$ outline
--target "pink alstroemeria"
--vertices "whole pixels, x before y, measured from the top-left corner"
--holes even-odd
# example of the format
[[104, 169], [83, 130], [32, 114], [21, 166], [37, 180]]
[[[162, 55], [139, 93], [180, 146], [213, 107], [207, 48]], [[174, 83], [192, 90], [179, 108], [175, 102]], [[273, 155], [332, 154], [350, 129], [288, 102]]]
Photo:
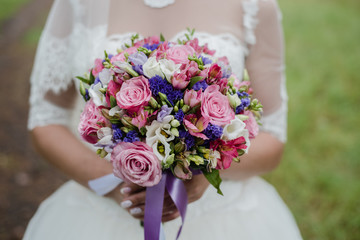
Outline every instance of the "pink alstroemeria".
[[124, 62], [126, 60], [125, 55], [125, 53], [128, 53], [130, 55], [137, 52], [137, 47], [132, 47], [125, 49], [125, 50], [118, 54], [112, 57], [110, 61], [111, 61], [112, 65], [115, 62], [119, 61]]
[[158, 60], [164, 58], [166, 54], [166, 51], [170, 48], [168, 42], [169, 41], [165, 41], [161, 44], [160, 44], [155, 52], [156, 52], [156, 60]]
[[221, 67], [217, 64], [216, 63], [212, 64], [208, 70], [207, 78], [206, 80], [209, 85], [212, 84], [217, 84], [217, 82], [221, 79], [223, 74], [222, 71]]
[[189, 83], [191, 78], [197, 75], [200, 71], [196, 62], [192, 61], [181, 65], [179, 70], [181, 71], [179, 73], [175, 73], [171, 81], [174, 88], [178, 89], [182, 89], [186, 88]]
[[232, 162], [234, 158], [238, 158], [239, 156], [237, 150], [244, 150], [247, 148], [246, 143], [246, 141], [244, 137], [240, 137], [233, 140], [227, 141], [226, 141], [219, 139], [210, 143], [210, 147], [212, 150], [216, 150], [221, 153], [221, 157], [217, 162], [217, 169], [226, 169], [230, 167]]
[[174, 88], [177, 89], [183, 89], [187, 87], [190, 81], [190, 80], [183, 71], [179, 73], [175, 73], [171, 79], [171, 82]]
[[189, 41], [185, 44], [191, 46], [196, 52], [198, 55], [203, 53], [206, 54], [213, 56], [214, 55], [216, 51], [214, 50], [209, 50], [207, 42], [203, 47], [199, 46], [199, 43], [197, 38], [195, 38]]
[[98, 57], [95, 61], [95, 67], [92, 69], [92, 73], [96, 78], [100, 72], [104, 69], [103, 62], [102, 64], [103, 60], [99, 58]]
[[202, 138], [202, 139], [206, 140], [209, 138], [204, 134], [200, 132], [204, 131], [206, 129], [209, 123], [209, 121], [202, 117], [199, 119], [198, 120], [195, 114], [190, 114], [185, 116], [183, 121], [185, 126], [188, 130], [190, 134], [196, 137]]
[[137, 114], [137, 116], [133, 118], [132, 117], [132, 122], [131, 122], [134, 126], [138, 127], [139, 130], [147, 124], [147, 121], [150, 115], [148, 111], [144, 111], [144, 110], [142, 107]]
[[109, 107], [110, 106], [111, 106], [110, 100], [110, 96], [114, 96], [112, 97], [116, 98], [117, 91], [118, 93], [121, 87], [121, 84], [119, 84], [113, 81], [110, 81], [107, 88], [106, 95], [106, 101]]
[[192, 89], [190, 90], [187, 89], [184, 94], [184, 103], [192, 108], [201, 103], [202, 93], [202, 91], [196, 91]]

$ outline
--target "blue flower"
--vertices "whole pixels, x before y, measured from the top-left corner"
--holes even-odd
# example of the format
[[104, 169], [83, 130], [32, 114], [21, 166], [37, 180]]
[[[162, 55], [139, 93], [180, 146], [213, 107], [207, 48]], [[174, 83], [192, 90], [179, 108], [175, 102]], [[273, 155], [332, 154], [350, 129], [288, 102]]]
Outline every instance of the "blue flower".
[[124, 142], [128, 142], [132, 143], [133, 142], [140, 141], [140, 137], [139, 139], [137, 131], [133, 130], [131, 131], [129, 131], [124, 139]]
[[203, 92], [208, 86], [208, 85], [205, 80], [202, 81], [200, 81], [194, 84], [192, 88], [193, 90], [198, 91], [199, 91], [201, 88]]
[[129, 61], [135, 65], [144, 65], [145, 63], [148, 59], [146, 55], [142, 52], [138, 52], [131, 54], [128, 59], [130, 60]]
[[113, 139], [116, 140], [120, 140], [124, 137], [125, 133], [119, 128], [114, 124], [112, 125], [113, 131]]
[[153, 44], [151, 45], [147, 43], [143, 45], [143, 47], [148, 49], [149, 50], [154, 51], [156, 49], [158, 49], [156, 48], [160, 45], [158, 44]]
[[150, 89], [152, 93], [153, 96], [159, 96], [158, 93], [160, 92], [166, 95], [169, 102], [170, 102], [173, 106], [176, 101], [181, 99], [183, 98], [183, 94], [181, 90], [175, 90], [171, 84], [161, 77], [157, 75], [149, 79]]
[[248, 98], [243, 98], [241, 99], [241, 103], [240, 105], [236, 107], [236, 114], [238, 114], [244, 111], [244, 109], [250, 105], [250, 99]]
[[138, 74], [143, 75], [144, 75], [143, 70], [143, 66], [141, 65], [134, 65], [136, 66], [132, 66], [133, 70], [137, 72]]
[[165, 117], [171, 114], [171, 113], [173, 109], [172, 107], [168, 107], [167, 105], [163, 105], [161, 108], [161, 110], [158, 114], [157, 117], [157, 121], [159, 122], [163, 122]]
[[212, 62], [213, 61], [209, 58], [205, 58], [207, 57], [200, 56], [200, 57], [202, 60], [204, 65], [211, 64]]
[[186, 150], [190, 150], [195, 144], [195, 137], [190, 134], [189, 132], [184, 129], [180, 129], [179, 132], [179, 138], [185, 139], [184, 140], [184, 141], [186, 145]]
[[210, 141], [212, 141], [220, 138], [223, 133], [223, 128], [217, 125], [209, 124], [207, 128], [205, 129], [203, 133], [208, 137]]
[[184, 113], [181, 108], [175, 115], [175, 119], [176, 119], [182, 124], [184, 116]]

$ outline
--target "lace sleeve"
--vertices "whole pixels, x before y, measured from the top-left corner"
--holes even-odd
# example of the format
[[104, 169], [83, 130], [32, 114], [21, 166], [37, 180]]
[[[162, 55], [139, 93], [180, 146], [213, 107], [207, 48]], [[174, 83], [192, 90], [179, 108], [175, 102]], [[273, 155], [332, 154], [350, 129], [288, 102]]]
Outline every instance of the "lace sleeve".
[[71, 105], [69, 103], [75, 92], [71, 91], [72, 85], [72, 60], [71, 51], [72, 47], [71, 36], [74, 26], [73, 21], [74, 15], [70, 0], [63, 0], [54, 2], [38, 45], [31, 78], [30, 107], [28, 123], [29, 131], [37, 126], [42, 126], [52, 124], [60, 124], [67, 125], [70, 114]]
[[[251, 13], [245, 14], [249, 18], [244, 20], [244, 26], [247, 30], [248, 36], [244, 36], [249, 48], [249, 54], [246, 59], [246, 65], [255, 93], [255, 97], [259, 99], [264, 106], [264, 113], [262, 121], [262, 130], [270, 133], [282, 142], [286, 142], [287, 120], [287, 97], [285, 85], [284, 64], [284, 49], [283, 36], [281, 22], [281, 17], [276, 0], [259, 0], [256, 6], [253, 4], [258, 1], [251, 0], [243, 9]], [[255, 27], [254, 32], [250, 30]]]

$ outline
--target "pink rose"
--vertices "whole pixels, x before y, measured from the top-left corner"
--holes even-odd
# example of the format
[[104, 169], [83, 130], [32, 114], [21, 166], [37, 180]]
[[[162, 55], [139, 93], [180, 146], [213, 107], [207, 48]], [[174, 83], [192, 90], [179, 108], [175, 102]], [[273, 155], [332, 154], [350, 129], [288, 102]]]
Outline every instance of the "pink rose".
[[201, 103], [202, 93], [202, 91], [196, 91], [192, 89], [190, 90], [187, 89], [184, 94], [184, 103], [192, 108]]
[[231, 120], [235, 118], [235, 114], [229, 103], [228, 98], [224, 95], [219, 92], [219, 86], [215, 85], [211, 85], [205, 89], [202, 95], [201, 108], [201, 113], [204, 118], [209, 120], [211, 124], [222, 126], [229, 124]]
[[86, 141], [92, 144], [94, 144], [98, 142], [97, 131], [101, 128], [109, 125], [109, 123], [107, 119], [102, 115], [101, 110], [101, 109], [94, 104], [92, 100], [89, 100], [86, 104], [84, 110], [81, 114], [80, 118], [80, 122], [78, 126], [78, 130], [82, 138]]
[[148, 79], [142, 76], [132, 78], [124, 82], [121, 87], [120, 91], [116, 94], [116, 98], [118, 106], [123, 109], [126, 109], [131, 112], [136, 112], [150, 101], [151, 95], [151, 91], [149, 85]]
[[259, 127], [254, 116], [252, 112], [247, 110], [243, 113], [249, 117], [247, 120], [244, 120], [245, 125], [246, 124], [245, 128], [249, 131], [249, 137], [251, 138], [255, 138], [255, 136], [257, 136], [259, 131]]
[[137, 47], [131, 47], [126, 49], [120, 53], [116, 55], [111, 58], [110, 62], [113, 64], [113, 63], [118, 61], [125, 62], [126, 58], [125, 57], [125, 53], [128, 53], [130, 55], [137, 52]]
[[247, 148], [246, 143], [246, 141], [244, 137], [240, 137], [235, 139], [234, 140], [226, 141], [219, 139], [210, 143], [210, 147], [212, 150], [216, 150], [221, 153], [220, 154], [221, 158], [217, 160], [217, 169], [226, 169], [230, 167], [232, 162], [234, 158], [238, 158], [239, 156], [237, 149], [238, 150], [244, 150]]
[[103, 63], [102, 65], [103, 60], [99, 58], [98, 57], [95, 61], [95, 66], [92, 70], [92, 73], [96, 78], [98, 75], [104, 68]]
[[171, 60], [177, 64], [185, 64], [189, 62], [188, 57], [189, 55], [192, 56], [194, 55], [195, 51], [191, 46], [185, 45], [176, 45], [166, 50], [166, 55], [167, 59]]
[[149, 146], [142, 142], [136, 142], [130, 143], [124, 142], [120, 142], [115, 146], [111, 155], [111, 162], [113, 165], [113, 171], [114, 175], [122, 179], [127, 182], [131, 182], [144, 187], [150, 187], [158, 184], [161, 179], [162, 175], [161, 165], [159, 161]]
[[209, 122], [204, 118], [202, 117], [199, 119], [198, 120], [195, 114], [194, 114], [185, 115], [185, 116], [183, 121], [185, 126], [188, 130], [191, 135], [197, 137], [207, 140], [209, 138], [204, 134], [200, 132], [204, 131], [207, 127]]

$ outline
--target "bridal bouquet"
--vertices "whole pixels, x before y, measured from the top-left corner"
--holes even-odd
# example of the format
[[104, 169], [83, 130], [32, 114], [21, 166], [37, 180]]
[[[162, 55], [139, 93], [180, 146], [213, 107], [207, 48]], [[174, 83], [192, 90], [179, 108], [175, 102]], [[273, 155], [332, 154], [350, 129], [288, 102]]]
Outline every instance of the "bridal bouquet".
[[252, 99], [252, 91], [247, 80], [242, 82], [232, 73], [226, 57], [216, 58], [207, 45], [200, 46], [197, 38], [193, 38], [191, 30], [184, 40], [177, 43], [165, 41], [163, 37], [150, 37], [139, 41], [137, 34], [131, 38], [131, 44], [126, 44], [114, 55], [105, 53], [105, 59], [96, 59], [93, 67], [85, 77], [80, 77], [80, 92], [87, 103], [81, 115], [79, 131], [84, 140], [98, 147], [98, 154], [103, 157], [110, 153], [115, 176], [145, 187], [158, 186], [165, 173], [173, 178], [184, 180], [191, 179], [194, 172], [202, 173], [221, 195], [219, 169], [228, 169], [233, 162], [239, 162], [241, 155], [247, 152], [251, 139], [258, 133], [258, 121], [262, 107], [256, 99]]

